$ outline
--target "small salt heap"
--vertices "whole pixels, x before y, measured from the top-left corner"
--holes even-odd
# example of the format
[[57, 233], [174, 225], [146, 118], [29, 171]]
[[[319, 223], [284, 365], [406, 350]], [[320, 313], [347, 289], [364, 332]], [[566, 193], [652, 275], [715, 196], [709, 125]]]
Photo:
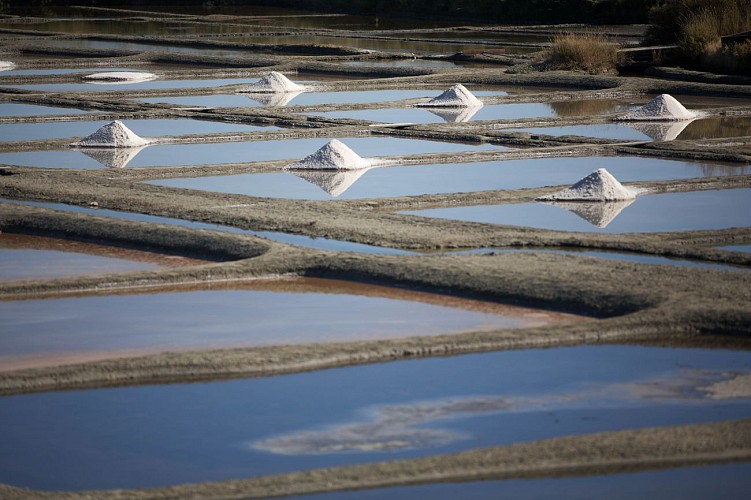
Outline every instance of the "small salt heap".
[[117, 120], [102, 127], [92, 134], [78, 142], [71, 144], [71, 146], [82, 147], [135, 147], [147, 145], [150, 141], [140, 137], [134, 133], [121, 122]]
[[538, 198], [539, 201], [596, 201], [601, 202], [612, 201], [631, 200], [635, 198], [639, 191], [624, 186], [616, 179], [605, 168], [600, 168], [594, 172], [568, 188], [553, 194]]
[[84, 76], [83, 79], [90, 81], [93, 83], [132, 83], [152, 80], [157, 78], [156, 74], [144, 72], [121, 71], [123, 72], [105, 72], [92, 74]]
[[433, 107], [480, 107], [484, 104], [478, 99], [467, 89], [461, 84], [454, 85], [438, 96], [425, 103], [418, 104], [418, 106]]
[[240, 92], [261, 93], [276, 93], [299, 92], [306, 91], [305, 87], [294, 83], [281, 73], [273, 71], [263, 75], [259, 81], [240, 90]]
[[15, 66], [16, 65], [12, 62], [8, 61], [1, 61], [0, 59], [0, 71], [10, 70], [14, 68]]
[[362, 158], [348, 147], [337, 139], [333, 139], [314, 153], [311, 154], [298, 162], [288, 165], [284, 168], [292, 170], [353, 170], [367, 168], [375, 163], [371, 160]]
[[636, 121], [641, 120], [687, 120], [697, 118], [700, 113], [690, 111], [683, 106], [680, 102], [668, 94], [661, 94], [653, 99], [645, 105], [634, 109], [616, 119], [622, 120], [632, 120]]

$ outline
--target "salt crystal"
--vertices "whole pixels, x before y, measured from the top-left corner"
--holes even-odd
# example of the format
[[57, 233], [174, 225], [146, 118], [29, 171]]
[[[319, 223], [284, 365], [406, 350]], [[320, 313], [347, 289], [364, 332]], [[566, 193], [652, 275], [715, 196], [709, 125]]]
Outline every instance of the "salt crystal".
[[145, 72], [104, 72], [100, 73], [97, 73], [84, 76], [83, 79], [92, 81], [92, 83], [109, 83], [136, 82], [152, 80], [157, 78], [156, 74]]
[[480, 107], [484, 104], [478, 99], [467, 89], [461, 84], [456, 84], [451, 87], [438, 96], [425, 103], [416, 104], [417, 106], [432, 107]]
[[8, 61], [0, 61], [0, 71], [10, 70], [14, 68], [15, 66], [16, 65], [12, 62]]
[[374, 161], [362, 158], [348, 147], [337, 139], [333, 139], [314, 153], [309, 155], [298, 162], [286, 166], [285, 169], [298, 170], [313, 170], [317, 169], [328, 170], [352, 170], [366, 168], [374, 165]]
[[263, 75], [258, 82], [249, 85], [240, 90], [240, 92], [259, 93], [275, 93], [300, 92], [305, 91], [305, 87], [295, 83], [279, 72], [272, 71]]
[[617, 118], [620, 120], [686, 120], [696, 118], [701, 115], [699, 113], [690, 111], [683, 106], [680, 102], [668, 94], [661, 94], [653, 99], [645, 105], [635, 109]]
[[594, 172], [568, 188], [553, 194], [538, 198], [541, 201], [607, 201], [630, 200], [635, 198], [639, 191], [624, 186], [616, 179], [605, 168], [600, 168]]
[[134, 133], [121, 122], [117, 120], [102, 127], [92, 134], [78, 142], [71, 144], [71, 146], [84, 147], [135, 147], [147, 145], [150, 141], [140, 137]]

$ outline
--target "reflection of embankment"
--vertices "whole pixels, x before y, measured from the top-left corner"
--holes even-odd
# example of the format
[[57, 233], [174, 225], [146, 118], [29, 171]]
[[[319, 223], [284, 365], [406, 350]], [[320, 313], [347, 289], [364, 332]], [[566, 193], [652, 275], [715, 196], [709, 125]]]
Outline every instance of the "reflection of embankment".
[[161, 266], [174, 267], [205, 264], [210, 261], [173, 255], [98, 244], [39, 236], [18, 234], [3, 232], [0, 236], [0, 249], [35, 250], [45, 250], [84, 254], [157, 264]]
[[601, 100], [594, 99], [590, 100], [576, 100], [558, 101], [547, 103], [551, 110], [559, 117], [569, 117], [592, 116], [606, 114], [614, 112], [618, 109], [618, 104], [609, 100]]
[[679, 140], [695, 140], [707, 138], [738, 137], [745, 136], [751, 136], [751, 117], [737, 117], [733, 118], [727, 117], [718, 117], [714, 118], [706, 118], [692, 121], [679, 136]]
[[[537, 324], [552, 321], [569, 321], [586, 319], [577, 315], [503, 304], [495, 302], [485, 301], [395, 287], [332, 279], [294, 277], [283, 279], [257, 279], [209, 284], [193, 284], [171, 285], [143, 288], [130, 288], [122, 290], [106, 290], [98, 289], [85, 291], [66, 293], [64, 297], [116, 296], [121, 295], [174, 293], [213, 290], [242, 290], [287, 293], [306, 293], [350, 295], [406, 301], [477, 312], [502, 315], [506, 314], [521, 315], [540, 320]], [[24, 297], [30, 299], [57, 298], [61, 295], [54, 292]]]

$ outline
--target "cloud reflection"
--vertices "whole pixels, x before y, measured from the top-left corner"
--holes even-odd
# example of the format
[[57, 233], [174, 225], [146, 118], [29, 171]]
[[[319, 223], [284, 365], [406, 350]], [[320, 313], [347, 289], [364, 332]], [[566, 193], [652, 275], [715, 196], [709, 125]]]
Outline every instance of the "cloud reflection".
[[378, 452], [441, 446], [470, 437], [463, 433], [441, 428], [425, 428], [425, 424], [459, 418], [469, 418], [503, 412], [522, 412], [545, 411], [580, 408], [615, 408], [636, 405], [674, 403], [701, 403], [722, 399], [751, 397], [751, 373], [723, 372], [696, 370], [683, 371], [640, 381], [592, 385], [579, 391], [530, 397], [522, 396], [477, 396], [381, 406], [369, 409], [366, 421], [343, 424], [317, 430], [303, 430], [253, 442], [251, 448], [283, 455], [325, 454], [347, 452]]

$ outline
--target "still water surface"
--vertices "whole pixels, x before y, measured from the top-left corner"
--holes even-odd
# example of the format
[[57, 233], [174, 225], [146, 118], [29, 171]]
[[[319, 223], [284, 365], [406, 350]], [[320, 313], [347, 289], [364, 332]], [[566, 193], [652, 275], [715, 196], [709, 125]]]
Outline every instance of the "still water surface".
[[52, 489], [134, 488], [239, 478], [321, 467], [417, 457], [567, 435], [746, 418], [751, 410], [750, 399], [709, 399], [716, 383], [751, 371], [748, 353], [723, 350], [675, 349], [617, 346], [595, 346], [502, 352], [404, 361], [265, 378], [210, 383], [61, 392], [0, 398], [0, 482], [25, 487]]
[[457, 207], [404, 212], [414, 215], [496, 224], [531, 227], [550, 230], [619, 233], [710, 230], [737, 227], [749, 227], [751, 220], [748, 215], [751, 211], [751, 189], [732, 189], [660, 194], [639, 196], [632, 202], [586, 203], [534, 203]]

